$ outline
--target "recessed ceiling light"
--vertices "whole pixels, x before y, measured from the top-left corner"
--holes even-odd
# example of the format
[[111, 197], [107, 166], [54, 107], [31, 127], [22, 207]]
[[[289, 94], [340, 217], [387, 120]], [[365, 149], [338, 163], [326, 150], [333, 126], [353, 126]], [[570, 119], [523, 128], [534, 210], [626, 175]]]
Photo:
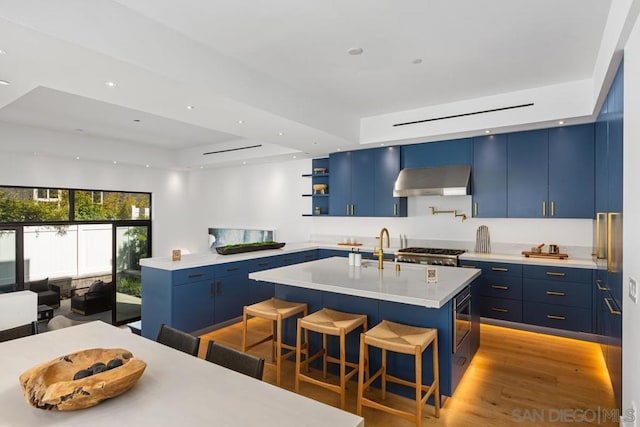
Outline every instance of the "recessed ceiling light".
[[380, 146], [385, 146], [385, 143], [380, 143]]
[[491, 130], [485, 130], [485, 134], [490, 134], [491, 132]]
[[283, 132], [279, 132], [278, 134], [279, 136], [283, 136], [285, 134]]
[[191, 110], [195, 109], [195, 106], [191, 105], [187, 105], [187, 107], [185, 107], [189, 110]]
[[412, 63], [418, 65], [416, 64], [420, 64], [424, 61], [421, 58], [417, 58], [413, 60]]
[[244, 120], [238, 120], [237, 123], [239, 124], [243, 124], [244, 122]]
[[105, 85], [109, 87], [114, 87], [116, 86], [115, 82], [111, 81], [107, 81], [106, 83], [105, 81]]
[[5, 55], [7, 52], [5, 50], [1, 49], [0, 50], [0, 55]]
[[2, 85], [6, 86], [10, 85], [10, 82], [9, 81], [1, 80], [0, 81], [0, 85]]
[[354, 47], [347, 50], [347, 52], [349, 55], [353, 55], [355, 56], [360, 55], [363, 53], [363, 49], [358, 47]]
[[293, 159], [296, 159], [298, 157], [295, 155], [293, 155]]
[[148, 164], [146, 164], [145, 167], [148, 168], [151, 166]]
[[80, 157], [78, 156], [75, 157], [76, 160], [80, 160]]
[[558, 122], [559, 125], [563, 125], [565, 122], [561, 120], [561, 121]]
[[114, 160], [113, 163], [113, 164], [117, 164], [118, 162]]
[[341, 148], [337, 148], [337, 151], [341, 151]]
[[201, 166], [198, 167], [201, 169], [203, 169], [205, 167], [201, 165]]
[[245, 164], [248, 162], [244, 161], [242, 163], [243, 165], [247, 165]]

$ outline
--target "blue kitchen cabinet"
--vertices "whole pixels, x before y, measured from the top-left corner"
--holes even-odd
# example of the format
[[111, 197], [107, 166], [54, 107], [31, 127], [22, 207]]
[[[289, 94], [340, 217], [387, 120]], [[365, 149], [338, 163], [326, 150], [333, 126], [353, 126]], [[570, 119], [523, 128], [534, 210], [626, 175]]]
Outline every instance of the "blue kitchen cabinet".
[[548, 213], [549, 217], [566, 218], [593, 218], [594, 206], [594, 197], [595, 139], [593, 124], [554, 128], [549, 130], [549, 178]]
[[169, 325], [182, 331], [191, 332], [204, 328], [214, 323], [214, 305], [215, 289], [213, 280], [203, 280], [179, 285], [174, 287], [173, 292], [173, 321]]
[[457, 140], [441, 141], [410, 145], [404, 146], [402, 150], [402, 168], [432, 167], [465, 164], [471, 164], [473, 159], [473, 142], [471, 138], [466, 138]]
[[216, 266], [215, 271], [214, 323], [220, 323], [241, 316], [243, 307], [248, 304], [249, 297], [248, 280], [248, 269], [247, 262], [235, 262], [233, 263], [223, 264]]
[[507, 212], [509, 218], [538, 218], [547, 216], [548, 210], [547, 202], [548, 196], [548, 131], [545, 129], [508, 134], [507, 141], [508, 159], [507, 174]]
[[374, 215], [378, 217], [403, 217], [407, 216], [407, 197], [393, 197], [393, 190], [395, 181], [400, 171], [401, 151], [400, 147], [387, 147], [374, 149]]
[[608, 212], [608, 132], [609, 126], [608, 121], [604, 118], [604, 114], [601, 112], [595, 125], [595, 213], [604, 213]]
[[472, 190], [473, 206], [472, 212], [473, 217], [490, 218], [507, 218], [507, 135], [492, 135], [473, 138]]
[[374, 216], [374, 156], [372, 150], [360, 150], [349, 152], [334, 153], [330, 155], [329, 164], [330, 173], [329, 180], [329, 213], [333, 216]]
[[623, 193], [623, 66], [621, 65], [615, 78], [610, 91], [610, 96], [608, 120], [609, 124], [608, 141], [608, 212], [622, 212]]

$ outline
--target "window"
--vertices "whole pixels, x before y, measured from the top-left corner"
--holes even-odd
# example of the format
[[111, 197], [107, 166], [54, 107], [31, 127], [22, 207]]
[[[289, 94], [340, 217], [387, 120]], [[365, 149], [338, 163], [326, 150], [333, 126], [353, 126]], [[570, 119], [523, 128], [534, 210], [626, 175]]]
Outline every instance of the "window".
[[91, 192], [92, 196], [92, 200], [94, 204], [97, 204], [102, 205], [103, 203], [103, 199], [104, 193], [101, 191], [93, 191]]
[[0, 187], [0, 223], [17, 223], [32, 222], [36, 223], [56, 221], [69, 221], [69, 191], [58, 189], [13, 187]]
[[57, 189], [51, 189], [37, 188], [33, 190], [34, 200], [41, 202], [59, 202], [61, 199], [61, 191]]
[[138, 193], [95, 191], [86, 191], [75, 191], [74, 199], [75, 207], [74, 218], [79, 221], [114, 220], [145, 220], [150, 218], [149, 211], [151, 198], [149, 193]]

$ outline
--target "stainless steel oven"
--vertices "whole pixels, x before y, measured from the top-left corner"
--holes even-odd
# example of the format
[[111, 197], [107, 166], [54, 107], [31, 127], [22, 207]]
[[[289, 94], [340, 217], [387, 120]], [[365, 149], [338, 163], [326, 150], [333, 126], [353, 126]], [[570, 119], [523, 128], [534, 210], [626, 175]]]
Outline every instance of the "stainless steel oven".
[[458, 349], [471, 332], [472, 325], [471, 318], [471, 291], [470, 286], [467, 286], [453, 298], [453, 353], [456, 353]]

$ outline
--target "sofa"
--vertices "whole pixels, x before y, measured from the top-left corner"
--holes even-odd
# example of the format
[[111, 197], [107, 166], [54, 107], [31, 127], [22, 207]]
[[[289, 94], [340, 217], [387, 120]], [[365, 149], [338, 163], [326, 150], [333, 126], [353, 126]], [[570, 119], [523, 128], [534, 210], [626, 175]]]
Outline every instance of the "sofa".
[[71, 300], [71, 310], [76, 313], [83, 315], [88, 315], [103, 312], [112, 309], [113, 296], [114, 296], [112, 283], [108, 283], [98, 280], [91, 284], [91, 286], [87, 289], [78, 289], [74, 291]]
[[58, 286], [49, 284], [49, 279], [45, 277], [45, 279], [29, 282], [25, 284], [25, 288], [38, 294], [38, 305], [46, 305], [55, 308], [60, 307], [60, 289]]

